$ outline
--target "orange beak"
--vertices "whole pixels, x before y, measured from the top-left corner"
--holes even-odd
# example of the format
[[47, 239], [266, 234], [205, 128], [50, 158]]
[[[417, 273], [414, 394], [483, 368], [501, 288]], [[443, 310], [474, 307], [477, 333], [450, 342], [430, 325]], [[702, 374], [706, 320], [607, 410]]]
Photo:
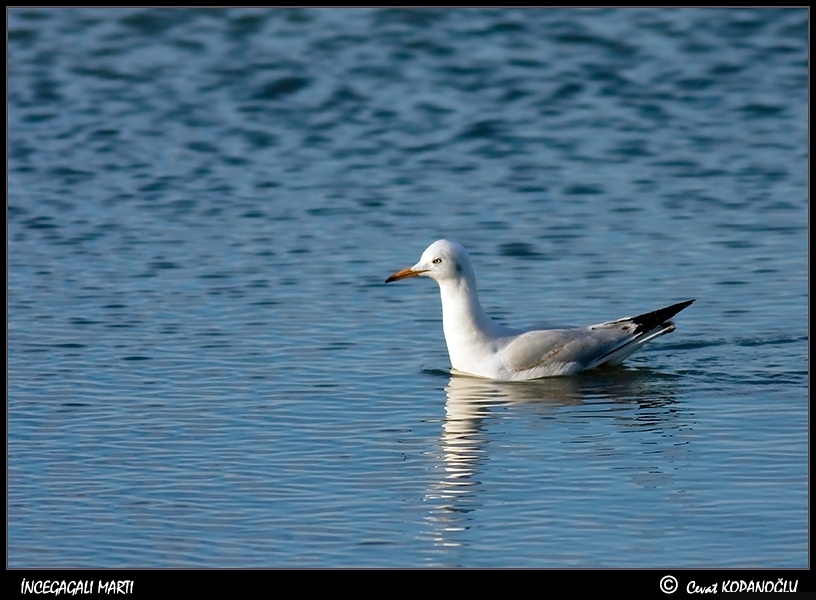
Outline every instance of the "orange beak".
[[401, 270], [394, 273], [385, 280], [385, 283], [388, 283], [408, 278], [416, 277], [427, 271], [425, 270], [414, 270], [411, 268], [407, 268], [402, 270]]

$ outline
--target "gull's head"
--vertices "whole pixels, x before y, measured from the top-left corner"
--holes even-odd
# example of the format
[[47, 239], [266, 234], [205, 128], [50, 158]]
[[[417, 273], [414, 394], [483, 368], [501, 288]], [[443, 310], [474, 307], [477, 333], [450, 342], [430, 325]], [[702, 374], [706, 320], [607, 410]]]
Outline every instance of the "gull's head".
[[438, 240], [429, 246], [423, 253], [418, 263], [413, 266], [394, 273], [386, 279], [386, 283], [419, 276], [429, 277], [439, 282], [459, 279], [472, 276], [472, 268], [469, 257], [466, 251], [460, 244], [446, 240]]

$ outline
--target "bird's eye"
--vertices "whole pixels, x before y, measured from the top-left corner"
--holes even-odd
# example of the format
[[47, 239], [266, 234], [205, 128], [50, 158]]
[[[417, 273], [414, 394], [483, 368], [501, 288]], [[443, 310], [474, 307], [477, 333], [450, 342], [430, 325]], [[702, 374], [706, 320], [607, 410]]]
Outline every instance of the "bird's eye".
[[433, 264], [440, 264], [442, 263], [442, 259], [437, 257], [438, 258], [433, 259]]

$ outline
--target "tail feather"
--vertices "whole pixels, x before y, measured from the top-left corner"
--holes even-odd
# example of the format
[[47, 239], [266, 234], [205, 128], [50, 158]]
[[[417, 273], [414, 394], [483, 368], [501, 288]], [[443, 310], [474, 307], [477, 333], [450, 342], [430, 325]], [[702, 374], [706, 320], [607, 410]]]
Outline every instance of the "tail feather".
[[693, 299], [631, 318], [621, 319], [604, 325], [623, 323], [633, 323], [637, 326], [632, 333], [634, 337], [627, 342], [596, 359], [588, 368], [593, 368], [605, 365], [615, 365], [619, 364], [644, 344], [652, 340], [675, 330], [675, 325], [669, 319], [694, 302]]
[[634, 317], [629, 319], [638, 326], [633, 333], [636, 335], [648, 332], [657, 327], [665, 323], [675, 315], [693, 303], [694, 299], [675, 304], [668, 307]]

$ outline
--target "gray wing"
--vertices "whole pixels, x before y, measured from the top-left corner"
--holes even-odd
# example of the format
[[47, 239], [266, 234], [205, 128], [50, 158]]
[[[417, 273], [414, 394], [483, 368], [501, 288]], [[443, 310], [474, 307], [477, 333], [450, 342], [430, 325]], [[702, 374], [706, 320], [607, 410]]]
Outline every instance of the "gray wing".
[[551, 366], [554, 371], [573, 372], [597, 367], [606, 364], [619, 364], [644, 344], [675, 329], [674, 323], [667, 320], [694, 302], [690, 300], [655, 311], [632, 317], [628, 317], [583, 328], [529, 331], [511, 341], [502, 352], [508, 368], [517, 372]]
[[502, 351], [507, 367], [513, 371], [518, 372], [550, 366], [557, 371], [562, 367], [566, 371], [572, 372], [595, 367], [603, 362], [602, 357], [608, 357], [635, 339], [634, 327], [623, 324], [610, 324], [585, 328], [529, 331], [512, 340]]

